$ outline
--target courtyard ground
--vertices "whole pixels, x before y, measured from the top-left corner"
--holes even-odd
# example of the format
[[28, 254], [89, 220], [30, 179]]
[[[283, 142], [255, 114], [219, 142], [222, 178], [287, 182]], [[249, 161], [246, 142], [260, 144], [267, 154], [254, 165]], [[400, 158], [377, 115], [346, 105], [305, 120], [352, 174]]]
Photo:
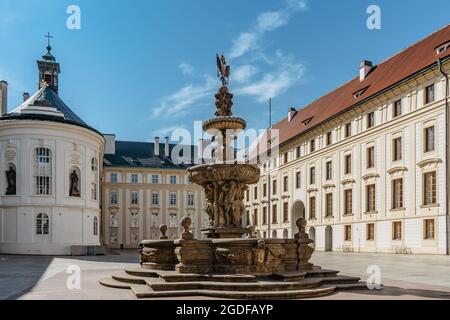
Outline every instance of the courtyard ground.
[[[128, 268], [138, 266], [138, 256], [135, 250], [116, 251], [105, 256], [89, 257], [62, 257], [18, 256], [0, 255], [0, 299], [42, 299], [49, 300], [84, 299], [88, 300], [97, 299], [136, 299], [130, 290], [113, 289], [104, 287], [98, 283], [98, 279], [108, 276], [112, 273]], [[320, 299], [350, 299], [354, 300], [371, 299], [450, 299], [450, 256], [433, 256], [345, 253], [331, 253], [315, 252], [311, 261], [324, 268], [340, 270], [342, 274], [362, 277], [364, 281], [368, 277], [367, 268], [374, 265], [379, 267], [381, 274], [381, 281], [384, 286], [383, 290], [365, 290], [343, 291]], [[67, 273], [67, 269], [74, 265], [79, 267], [81, 271], [81, 290], [68, 290], [66, 283], [71, 274]], [[193, 299], [206, 299], [203, 297], [192, 297]]]

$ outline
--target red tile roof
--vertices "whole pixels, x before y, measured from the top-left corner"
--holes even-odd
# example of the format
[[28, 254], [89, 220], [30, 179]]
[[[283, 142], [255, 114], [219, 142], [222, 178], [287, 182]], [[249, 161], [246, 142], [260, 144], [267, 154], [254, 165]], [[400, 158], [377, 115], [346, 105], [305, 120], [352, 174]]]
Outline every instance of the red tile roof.
[[[279, 145], [306, 132], [328, 120], [339, 113], [352, 108], [358, 104], [397, 83], [403, 80], [436, 62], [438, 58], [443, 58], [450, 55], [450, 50], [446, 50], [438, 55], [436, 48], [450, 40], [450, 24], [408, 48], [402, 51], [375, 67], [367, 76], [363, 81], [360, 81], [359, 76], [326, 95], [316, 100], [307, 106], [297, 111], [293, 119], [289, 122], [287, 117], [272, 126], [275, 129], [279, 129]], [[357, 98], [353, 97], [355, 92], [368, 88], [362, 95]], [[306, 119], [311, 119], [307, 125], [303, 124]], [[264, 147], [259, 149], [259, 153], [264, 152]]]

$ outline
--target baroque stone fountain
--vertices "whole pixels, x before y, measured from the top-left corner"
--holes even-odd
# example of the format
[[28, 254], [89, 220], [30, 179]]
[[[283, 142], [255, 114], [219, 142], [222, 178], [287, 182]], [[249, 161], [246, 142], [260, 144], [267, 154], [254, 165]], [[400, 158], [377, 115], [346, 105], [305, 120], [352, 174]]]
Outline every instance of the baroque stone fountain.
[[249, 185], [259, 182], [260, 171], [256, 166], [246, 163], [237, 163], [235, 152], [231, 145], [232, 139], [246, 127], [246, 121], [232, 115], [233, 96], [227, 87], [230, 69], [223, 56], [217, 56], [218, 73], [222, 84], [215, 96], [217, 109], [215, 117], [204, 122], [203, 129], [214, 137], [213, 163], [197, 165], [188, 169], [190, 181], [204, 187], [206, 198], [206, 213], [209, 218], [209, 226], [201, 231], [206, 235], [206, 239], [195, 239], [190, 229], [191, 220], [188, 216], [181, 219], [182, 231], [178, 240], [169, 240], [166, 235], [167, 225], [160, 226], [161, 235], [160, 240], [144, 240], [139, 244], [140, 268], [126, 270], [99, 282], [105, 286], [132, 290], [140, 298], [187, 296], [201, 295], [223, 298], [299, 298], [319, 296], [330, 294], [337, 289], [365, 287], [357, 278], [338, 275], [338, 271], [323, 269], [309, 262], [313, 251], [312, 242], [305, 230], [306, 223], [304, 219], [297, 220], [298, 232], [293, 239], [260, 239], [255, 237], [255, 226], [242, 226], [242, 218], [244, 211], [244, 195]]

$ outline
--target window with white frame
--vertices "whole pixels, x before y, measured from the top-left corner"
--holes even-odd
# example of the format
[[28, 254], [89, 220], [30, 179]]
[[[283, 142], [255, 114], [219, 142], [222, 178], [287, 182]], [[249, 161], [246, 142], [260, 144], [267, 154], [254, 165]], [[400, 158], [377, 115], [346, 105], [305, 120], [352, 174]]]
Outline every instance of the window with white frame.
[[117, 204], [118, 202], [118, 198], [117, 193], [116, 191], [112, 191], [110, 194], [110, 203], [113, 204]]
[[138, 203], [138, 193], [137, 191], [133, 191], [132, 193], [131, 191], [131, 204], [133, 205], [137, 205]]
[[92, 172], [95, 172], [95, 174], [98, 170], [98, 162], [96, 158], [94, 156], [91, 160], [91, 168]]
[[118, 228], [119, 226], [119, 218], [117, 212], [114, 212], [110, 213], [110, 227], [114, 228]]
[[152, 192], [152, 205], [159, 205], [159, 193], [157, 192]]
[[159, 184], [159, 175], [153, 175], [152, 174], [151, 179], [152, 184]]
[[49, 235], [49, 227], [50, 223], [49, 220], [49, 216], [45, 213], [39, 213], [36, 217], [36, 234], [39, 235]]
[[131, 212], [130, 217], [130, 228], [138, 228], [139, 226], [139, 213], [137, 212]]
[[131, 182], [135, 184], [139, 183], [138, 182], [138, 175], [136, 174], [132, 174], [131, 177]]
[[34, 172], [35, 190], [35, 194], [40, 195], [52, 195], [52, 152], [49, 148], [40, 147], [35, 149], [35, 163]]
[[118, 179], [117, 173], [111, 173], [110, 176], [110, 181], [113, 183], [117, 183]]
[[169, 218], [169, 227], [172, 228], [176, 228], [178, 224], [177, 218], [177, 214], [175, 213], [170, 213]]
[[173, 175], [171, 176], [170, 177], [170, 184], [177, 184], [177, 177]]
[[187, 205], [190, 206], [194, 206], [194, 194], [191, 193], [187, 195]]
[[91, 160], [91, 168], [94, 178], [93, 176], [93, 180], [91, 188], [91, 199], [93, 200], [97, 200], [98, 196], [98, 161], [94, 156]]
[[93, 222], [93, 235], [96, 236], [98, 235], [98, 218], [96, 217], [94, 217]]
[[152, 228], [156, 228], [158, 224], [158, 213], [154, 212], [151, 215], [150, 219], [151, 219], [150, 223]]
[[177, 194], [175, 192], [171, 192], [170, 195], [170, 205], [172, 205], [172, 206], [177, 204]]

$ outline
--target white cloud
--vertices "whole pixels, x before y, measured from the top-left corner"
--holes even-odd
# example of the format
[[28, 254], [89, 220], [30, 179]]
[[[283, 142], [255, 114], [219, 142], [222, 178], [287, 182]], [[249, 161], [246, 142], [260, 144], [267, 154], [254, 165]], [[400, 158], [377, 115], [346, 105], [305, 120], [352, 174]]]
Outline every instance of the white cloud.
[[200, 100], [212, 94], [212, 91], [216, 85], [217, 81], [211, 77], [208, 76], [202, 85], [194, 85], [190, 84], [183, 87], [176, 92], [164, 98], [160, 106], [153, 109], [153, 118], [157, 118], [163, 116], [167, 117], [171, 117], [183, 114], [186, 108], [192, 106]]
[[258, 29], [262, 32], [271, 31], [276, 29], [282, 26], [287, 24], [288, 20], [288, 17], [284, 12], [280, 11], [275, 11], [273, 12], [266, 12], [258, 16], [257, 20], [258, 24]]
[[259, 72], [258, 68], [253, 65], [247, 64], [246, 65], [238, 66], [233, 72], [233, 81], [235, 81], [239, 83], [245, 83], [249, 81], [253, 76]]
[[193, 66], [188, 63], [184, 62], [181, 62], [178, 67], [184, 75], [192, 75], [194, 71], [195, 70]]
[[230, 53], [230, 57], [231, 59], [239, 57], [243, 55], [251, 49], [255, 47], [257, 42], [258, 36], [256, 33], [252, 32], [243, 32], [245, 33], [241, 33], [237, 39], [233, 40], [233, 46]]
[[236, 94], [253, 96], [260, 103], [266, 102], [270, 98], [274, 98], [286, 92], [290, 88], [299, 82], [303, 77], [305, 69], [302, 63], [296, 61], [293, 56], [284, 56], [281, 51], [277, 51], [276, 57], [270, 62], [279, 67], [274, 70], [265, 74], [259, 79], [252, 83], [248, 84], [236, 89]]
[[248, 31], [242, 32], [237, 38], [233, 40], [233, 45], [229, 55], [231, 59], [234, 59], [242, 56], [248, 52], [259, 47], [258, 43], [264, 36], [266, 32], [275, 30], [287, 24], [294, 13], [307, 10], [307, 4], [305, 0], [287, 0], [285, 7], [277, 11], [268, 11], [260, 14], [257, 18], [257, 22], [255, 27]]

